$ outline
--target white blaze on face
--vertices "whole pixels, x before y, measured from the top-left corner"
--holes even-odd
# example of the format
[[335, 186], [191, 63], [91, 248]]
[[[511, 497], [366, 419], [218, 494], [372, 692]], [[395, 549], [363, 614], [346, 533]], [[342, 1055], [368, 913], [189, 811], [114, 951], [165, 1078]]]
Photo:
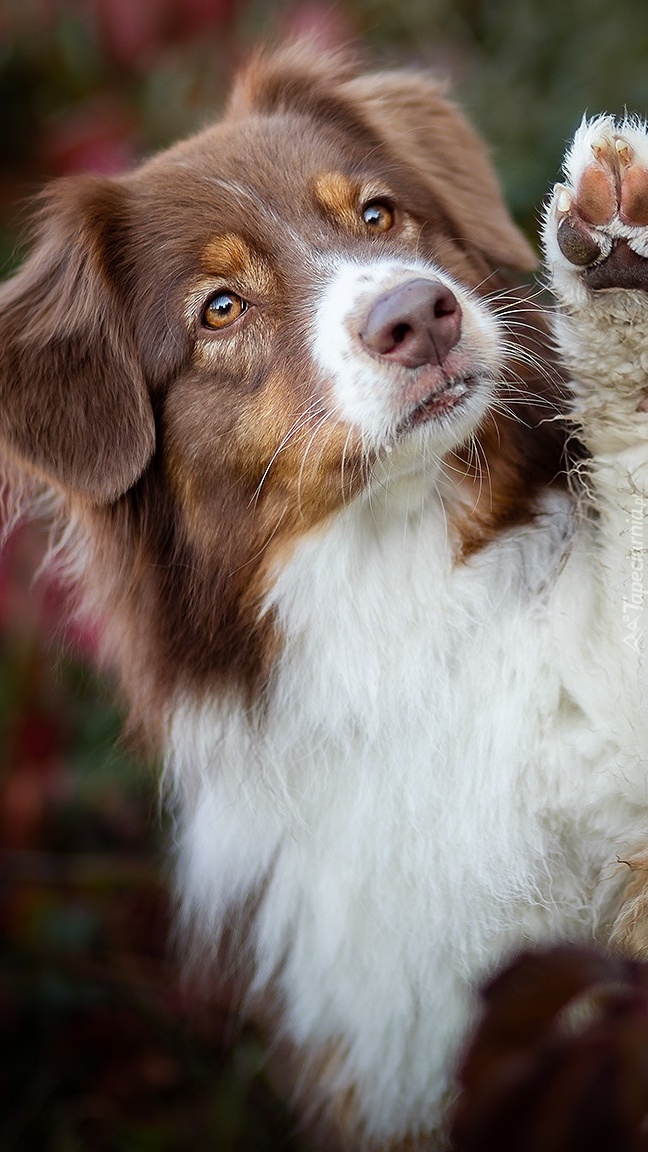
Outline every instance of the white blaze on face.
[[[359, 431], [369, 446], [379, 448], [390, 442], [415, 409], [435, 393], [447, 392], [448, 402], [442, 416], [429, 418], [419, 426], [445, 450], [465, 440], [483, 414], [492, 390], [492, 380], [501, 370], [502, 356], [498, 323], [479, 300], [437, 267], [423, 262], [384, 260], [369, 263], [340, 261], [331, 274], [315, 312], [313, 338], [314, 355], [331, 388], [330, 403], [335, 415]], [[384, 294], [413, 280], [428, 280], [444, 285], [455, 295], [462, 313], [460, 338], [441, 364], [410, 368], [368, 350], [360, 336], [372, 307]], [[462, 401], [453, 406], [452, 398]]]

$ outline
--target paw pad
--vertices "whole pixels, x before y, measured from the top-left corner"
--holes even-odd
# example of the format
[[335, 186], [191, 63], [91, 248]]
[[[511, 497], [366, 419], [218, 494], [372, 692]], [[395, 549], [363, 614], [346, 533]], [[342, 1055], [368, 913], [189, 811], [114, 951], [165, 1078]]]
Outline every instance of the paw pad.
[[558, 245], [565, 258], [575, 265], [585, 267], [591, 265], [601, 254], [601, 249], [599, 244], [581, 224], [575, 213], [573, 217], [565, 217], [559, 224], [557, 234]]

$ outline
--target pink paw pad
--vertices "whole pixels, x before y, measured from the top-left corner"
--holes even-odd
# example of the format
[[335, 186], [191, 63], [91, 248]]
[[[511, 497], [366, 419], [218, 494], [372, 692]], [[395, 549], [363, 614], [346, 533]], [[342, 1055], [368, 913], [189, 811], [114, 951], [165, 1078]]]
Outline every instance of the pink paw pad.
[[603, 144], [593, 147], [594, 161], [584, 169], [578, 184], [576, 195], [577, 210], [581, 219], [592, 225], [601, 226], [610, 223], [617, 212], [618, 200], [618, 184], [611, 161], [613, 157], [610, 147]]
[[621, 185], [621, 193], [619, 211], [619, 217], [623, 223], [632, 226], [648, 226], [648, 169], [634, 163], [627, 171]]
[[648, 290], [648, 260], [632, 248], [633, 237], [619, 231], [619, 224], [631, 228], [645, 228], [648, 224], [648, 168], [638, 162], [632, 145], [621, 135], [606, 135], [591, 144], [591, 161], [585, 165], [576, 182], [576, 191], [559, 185], [556, 190], [557, 242], [564, 257], [572, 264], [582, 270], [583, 281], [592, 289], [618, 288]]

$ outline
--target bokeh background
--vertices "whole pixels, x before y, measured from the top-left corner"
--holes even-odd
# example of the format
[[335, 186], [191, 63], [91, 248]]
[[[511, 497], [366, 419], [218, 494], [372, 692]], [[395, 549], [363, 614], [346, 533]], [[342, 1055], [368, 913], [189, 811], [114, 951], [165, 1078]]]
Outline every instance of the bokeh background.
[[[48, 576], [36, 576], [44, 551], [44, 538], [32, 527], [14, 533], [0, 560], [0, 1149], [4, 1152], [179, 1152], [193, 1147], [209, 1150], [307, 1149], [266, 1069], [259, 1035], [238, 1021], [227, 980], [215, 992], [186, 985], [170, 946], [164, 848], [169, 832], [158, 809], [154, 766], [143, 764], [120, 740], [120, 721], [109, 682], [92, 674], [93, 633], [66, 622], [63, 591]], [[534, 239], [541, 201], [557, 171], [565, 144], [584, 110], [648, 112], [648, 5], [642, 0], [350, 0], [335, 5], [304, 2], [264, 4], [259, 0], [0, 0], [0, 272], [8, 276], [23, 252], [25, 208], [31, 194], [51, 177], [81, 170], [117, 172], [207, 120], [218, 110], [232, 72], [255, 42], [316, 35], [325, 46], [357, 41], [379, 67], [413, 61], [443, 74], [488, 140], [516, 219]]]

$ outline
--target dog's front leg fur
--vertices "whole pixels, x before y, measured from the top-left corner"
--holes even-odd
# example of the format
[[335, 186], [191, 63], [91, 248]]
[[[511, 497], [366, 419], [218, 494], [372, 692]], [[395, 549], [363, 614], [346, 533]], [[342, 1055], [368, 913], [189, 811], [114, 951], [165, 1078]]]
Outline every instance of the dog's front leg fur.
[[[606, 654], [597, 671], [600, 711], [621, 733], [627, 756], [618, 766], [620, 791], [648, 811], [648, 769], [643, 752], [648, 745], [647, 605], [648, 487], [648, 135], [644, 125], [635, 120], [618, 121], [604, 115], [582, 123], [564, 162], [567, 184], [556, 185], [545, 217], [544, 241], [551, 286], [558, 303], [554, 330], [564, 363], [573, 380], [575, 429], [590, 455], [576, 478], [583, 488], [583, 512], [590, 522], [591, 555], [582, 558], [595, 590], [582, 641], [583, 669], [595, 649]], [[648, 837], [620, 867], [630, 869], [623, 902], [611, 930], [611, 941], [630, 952], [648, 954]]]

